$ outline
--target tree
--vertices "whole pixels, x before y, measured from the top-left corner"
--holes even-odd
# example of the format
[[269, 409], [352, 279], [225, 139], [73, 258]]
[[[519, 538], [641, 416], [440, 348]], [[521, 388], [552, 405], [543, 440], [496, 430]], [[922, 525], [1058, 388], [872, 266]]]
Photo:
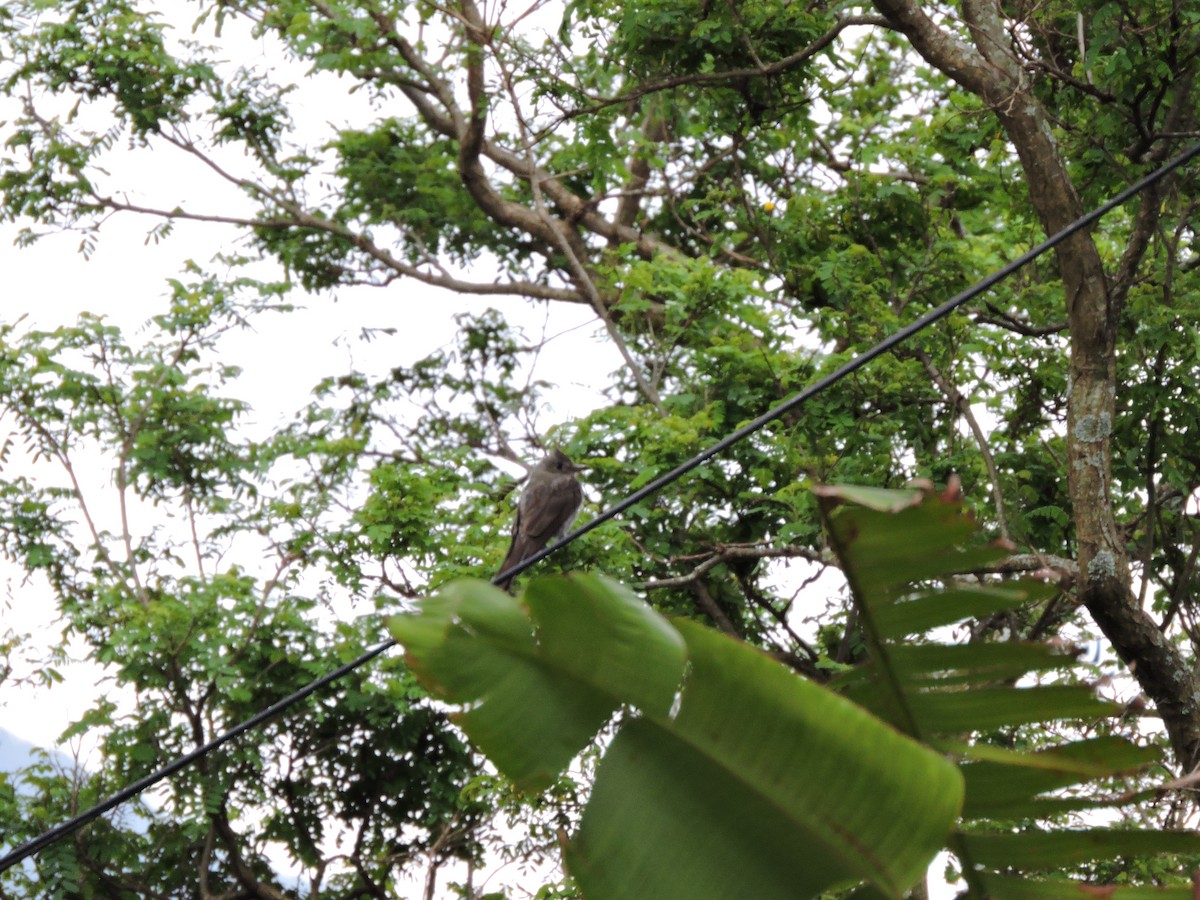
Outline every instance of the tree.
[[[127, 691], [102, 700], [63, 737], [92, 731], [100, 737], [106, 763], [102, 771], [61, 774], [49, 755], [23, 775], [6, 781], [5, 832], [13, 842], [29, 839], [311, 681], [334, 661], [371, 642], [373, 615], [330, 628], [327, 616], [333, 581], [306, 583], [303, 521], [320, 513], [338, 474], [329, 472], [316, 499], [293, 501], [287, 482], [262, 479], [285, 450], [235, 439], [230, 430], [245, 408], [220, 390], [235, 373], [208, 359], [221, 332], [246, 323], [242, 316], [273, 301], [270, 285], [243, 306], [231, 291], [204, 279], [176, 286], [171, 309], [156, 318], [157, 338], [144, 347], [130, 347], [116, 329], [91, 316], [74, 326], [17, 336], [5, 325], [1, 377], [7, 417], [34, 458], [54, 464], [50, 472], [6, 479], [0, 501], [5, 554], [48, 583], [61, 602], [67, 637], [79, 636]], [[37, 859], [36, 872], [14, 869], [12, 889], [26, 896], [98, 892], [112, 895], [219, 896], [230, 890], [250, 890], [253, 896], [284, 897], [268, 858], [269, 844], [281, 845], [308, 874], [311, 891], [381, 890], [393, 876], [392, 855], [471, 855], [460, 838], [480, 809], [462, 794], [477, 770], [468, 750], [395, 659], [351, 678], [349, 695], [321, 698], [307, 711], [302, 728], [278, 719], [228, 753], [207, 756], [173, 782], [165, 798], [140, 804], [115, 827], [100, 824], [71, 849], [51, 849]], [[113, 468], [111, 490], [86, 477], [98, 454]], [[340, 868], [330, 869], [330, 840], [348, 842]], [[164, 526], [163, 510], [186, 523], [181, 529]], [[6, 458], [21, 453], [14, 434], [5, 443]]]
[[[274, 292], [414, 280], [480, 296], [590, 307], [624, 364], [611, 378], [611, 402], [554, 435], [571, 455], [592, 461], [591, 496], [615, 499], [871, 344], [1166, 159], [1197, 132], [1195, 78], [1200, 16], [1178, 3], [1031, 4], [970, 0], [942, 7], [892, 0], [852, 6], [664, 0], [523, 8], [356, 3], [217, 3], [201, 7], [195, 36], [183, 39], [135, 2], [9, 3], [0, 14], [5, 93], [25, 103], [0, 168], [5, 215], [25, 222], [29, 241], [46, 228], [79, 227], [91, 242], [112, 214], [144, 215], [157, 236], [181, 219], [204, 220], [247, 237], [286, 274]], [[975, 640], [1102, 630], [1161, 717], [1177, 770], [1191, 772], [1200, 748], [1200, 710], [1194, 699], [1197, 460], [1187, 431], [1196, 419], [1194, 179], [1185, 172], [1161, 185], [953, 319], [615, 524], [598, 530], [556, 560], [565, 568], [594, 568], [642, 586], [659, 610], [701, 617], [817, 678], [862, 651], [855, 619], [835, 602], [807, 636], [780, 574], [789, 560], [831, 566], [809, 485], [829, 481], [894, 486], [915, 476], [964, 479], [969, 493], [987, 496], [985, 526], [1020, 548], [981, 578], [1050, 568], [1062, 591], [1034, 611], [977, 623]], [[233, 498], [267, 495], [268, 461], [302, 458], [314, 473], [247, 515], [292, 568], [327, 567], [352, 591], [384, 586], [405, 598], [500, 561], [511, 484], [488, 460], [536, 455], [528, 418], [546, 389], [521, 377], [535, 350], [493, 310], [463, 320], [461, 347], [382, 376], [336, 376], [292, 430], [242, 455], [198, 439], [203, 456], [164, 427], [143, 451], [136, 439], [160, 413], [136, 412], [104, 433], [126, 489], [216, 505], [207, 514], [233, 516]], [[103, 174], [104, 157], [119, 143], [175, 153], [244, 193], [249, 212], [134, 200]], [[379, 111], [313, 140], [299, 88], [255, 67], [221, 63], [220, 41], [246, 27], [322, 77], [366, 95]], [[9, 517], [11, 551], [36, 569], [59, 566], [70, 536], [47, 498]], [[58, 350], [104, 345], [97, 327], [22, 343], [10, 336], [11, 361], [46, 356], [63, 376]], [[89, 541], [130, 604], [146, 606], [132, 541], [110, 566], [100, 533]], [[29, 408], [27, 431], [102, 402], [81, 388]], [[370, 492], [352, 516], [339, 516], [335, 502], [363, 478]], [[184, 467], [161, 485], [138, 453]], [[401, 429], [395, 403], [416, 399], [426, 415]], [[105, 646], [126, 623], [114, 610], [94, 634]], [[436, 730], [448, 753], [467, 766], [452, 731]], [[53, 573], [69, 601], [78, 575]], [[187, 708], [164, 699], [163, 727]], [[147, 396], [175, 383], [146, 374]]]

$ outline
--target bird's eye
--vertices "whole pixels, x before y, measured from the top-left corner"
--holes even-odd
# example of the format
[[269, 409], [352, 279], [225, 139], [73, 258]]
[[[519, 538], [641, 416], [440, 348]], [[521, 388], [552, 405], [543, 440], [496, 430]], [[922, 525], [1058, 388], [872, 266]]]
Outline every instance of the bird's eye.
[[556, 463], [556, 468], [561, 471], [563, 467], [563, 465], [560, 461]]

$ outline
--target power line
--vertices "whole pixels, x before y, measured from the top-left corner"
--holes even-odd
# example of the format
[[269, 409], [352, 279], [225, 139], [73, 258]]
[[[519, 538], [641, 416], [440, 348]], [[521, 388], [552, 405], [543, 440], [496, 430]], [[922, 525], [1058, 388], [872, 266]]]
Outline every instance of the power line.
[[29, 841], [0, 859], [0, 873], [73, 832], [83, 825], [136, 796], [160, 781], [169, 777], [244, 733], [254, 728], [325, 686], [343, 677], [396, 645], [395, 639], [390, 639], [364, 653], [356, 659], [319, 678], [202, 745], [151, 774], [129, 785], [121, 791], [82, 813]]
[[[1101, 205], [990, 275], [883, 340], [879, 343], [665, 474], [652, 481], [559, 540], [491, 579], [494, 583], [521, 573], [541, 560], [672, 483], [730, 447], [778, 419], [991, 288], [1055, 246], [1087, 227], [1200, 154], [1199, 142]], [[1, 873], [208, 754], [367, 663], [398, 644], [395, 639], [389, 639], [288, 696], [102, 802], [24, 844], [0, 859]]]

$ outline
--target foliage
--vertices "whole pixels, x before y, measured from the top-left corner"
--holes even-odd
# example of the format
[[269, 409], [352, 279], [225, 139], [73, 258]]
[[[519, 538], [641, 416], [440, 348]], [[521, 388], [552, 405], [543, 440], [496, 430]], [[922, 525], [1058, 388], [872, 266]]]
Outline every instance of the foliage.
[[454, 582], [410, 617], [393, 620], [392, 630], [404, 643], [412, 666], [441, 697], [468, 707], [456, 717], [467, 733], [514, 782], [536, 788], [561, 770], [619, 708], [629, 710], [604, 754], [578, 834], [566, 851], [571, 870], [587, 897], [622, 897], [643, 889], [661, 897], [726, 897], [731, 890], [752, 889], [756, 896], [811, 896], [832, 883], [867, 879], [892, 895], [920, 875], [958, 809], [962, 783], [949, 765], [821, 688], [743, 645], [688, 622], [669, 624], [633, 595], [593, 576], [534, 581], [523, 595], [529, 614], [516, 600], [481, 582]]
[[[141, 346], [96, 315], [37, 334], [0, 322], [0, 401], [11, 436], [0, 447], [0, 546], [62, 609], [65, 629], [139, 704], [102, 703], [71, 730], [104, 742], [105, 766], [75, 782], [46, 764], [3, 798], [9, 839], [18, 839], [299, 685], [378, 637], [377, 604], [409, 602], [457, 578], [493, 572], [503, 553], [519, 466], [554, 443], [588, 464], [588, 509], [616, 500], [836, 367], [1173, 155], [1197, 129], [1200, 17], [1188, 4], [877, 0], [862, 4], [591, 0], [513, 5], [231, 0], [154, 7], [140, 0], [16, 0], [0, 6], [0, 217], [24, 243], [71, 229], [89, 254], [113, 217], [144, 217], [156, 243], [179, 222], [205, 223], [259, 268], [183, 273]], [[544, 564], [635, 584], [658, 612], [708, 623], [822, 684], [839, 675], [850, 697], [906, 729], [947, 699], [921, 696], [911, 721], [888, 714], [900, 701], [878, 669], [898, 622], [873, 627], [839, 586], [847, 555], [821, 527], [814, 483], [896, 488], [914, 478], [961, 481], [981, 502], [983, 532], [1014, 546], [973, 571], [985, 596], [1019, 573], [1048, 572], [1058, 591], [1033, 606], [983, 612], [966, 627], [974, 638], [1073, 642], [1103, 635], [1127, 669], [1104, 691], [1158, 715], [1162, 732], [1129, 715], [1093, 737], [1163, 745], [1180, 774], [1200, 761], [1196, 540], [1196, 174], [1185, 170], [944, 322]], [[183, 779], [140, 819], [91, 828], [80, 846], [44, 855], [45, 879], [99, 893], [142, 871], [145, 891], [187, 891], [167, 873], [195, 872], [201, 891], [273, 896], [267, 850], [290, 856], [315, 895], [385, 894], [425, 862], [430, 886], [441, 862], [462, 858], [468, 876], [485, 855], [545, 861], [558, 827], [572, 828], [590, 777], [570, 775], [522, 807], [502, 779], [477, 767], [460, 735], [393, 660]], [[434, 288], [487, 299], [446, 347], [385, 371], [320, 372], [312, 401], [277, 434], [248, 436], [247, 409], [219, 355], [219, 335], [296, 293], [399, 284], [393, 329], [402, 332], [408, 303], [434, 305]], [[581, 360], [578, 375], [608, 399], [546, 434], [541, 413], [559, 397], [537, 366], [546, 343], [514, 325], [521, 301], [592, 311], [615, 371]], [[1054, 723], [1012, 724], [1004, 706], [972, 746], [1057, 754]], [[1163, 881], [1167, 861], [1060, 863], [1058, 876]], [[1191, 804], [1175, 800], [1112, 812], [1130, 829], [1195, 822]], [[1025, 767], [980, 755], [962, 769], [987, 783], [1040, 784]], [[123, 181], [116, 155], [179, 171], [169, 191]], [[897, 655], [916, 678], [943, 650]], [[524, 835], [509, 842], [487, 812], [511, 814]], [[37, 677], [53, 681], [67, 644], [50, 649]], [[1079, 783], [1080, 796], [1104, 801], [1103, 785]], [[572, 889], [547, 875], [548, 894]]]
[[[66, 616], [67, 636], [79, 635], [118, 683], [136, 692], [123, 700], [104, 699], [64, 735], [99, 734], [106, 766], [64, 777], [49, 754], [23, 773], [6, 799], [5, 834], [13, 843], [29, 839], [302, 687], [373, 639], [379, 624], [373, 614], [329, 628], [330, 591], [311, 578], [312, 565], [295, 549], [317, 504], [289, 505], [272, 474], [288, 457], [272, 443], [245, 443], [232, 428], [246, 406], [221, 392], [235, 373], [211, 360], [221, 334], [275, 304], [275, 286], [262, 284], [246, 302], [233, 290], [205, 279], [176, 285], [171, 309], [154, 320], [155, 332], [144, 346], [130, 346], [117, 330], [94, 315], [50, 332], [4, 330], [0, 366], [6, 418], [22, 438], [23, 448], [8, 445], [9, 465], [20, 451], [56, 464], [58, 479], [17, 477], [5, 483], [0, 509], [5, 556], [50, 582]], [[281, 847], [332, 895], [392, 879], [392, 854], [437, 851], [470, 858], [478, 845], [456, 839], [482, 811], [462, 793], [476, 772], [469, 750], [396, 661], [346, 679], [338, 693], [317, 698], [300, 717], [277, 719], [225, 752], [205, 758], [115, 826], [99, 822], [68, 852], [62, 846], [39, 856], [35, 867], [9, 870], [6, 889], [29, 896], [102, 892], [120, 883], [115, 872], [137, 869], [139, 889], [174, 897], [195, 894], [179, 874], [192, 870], [205, 890], [224, 891], [239, 881], [278, 878], [270, 859]], [[351, 835], [359, 872], [328, 870], [328, 842]], [[95, 483], [84, 474], [98, 454], [112, 463], [112, 486]], [[275, 557], [269, 578], [251, 573], [252, 546]], [[188, 522], [182, 531], [157, 524], [164, 511]], [[138, 533], [132, 522], [151, 522]]]
[[[930, 638], [952, 625], [1001, 613], [1018, 605], [1045, 605], [1054, 595], [1047, 585], [1030, 580], [982, 587], [961, 578], [1007, 553], [1003, 546], [972, 546], [968, 539], [976, 527], [954, 485], [939, 495], [930, 490], [905, 492], [854, 488], [818, 488], [831, 539], [851, 586], [868, 649], [868, 662], [837, 677], [833, 686], [903, 732], [941, 750], [957, 761], [966, 786], [961, 822], [948, 841], [971, 896], [1003, 898], [1053, 892], [1040, 873], [1057, 870], [1060, 878], [1087, 861], [1175, 852], [1195, 854], [1200, 848], [1193, 834], [1083, 827], [1069, 814], [1145, 802], [1155, 791], [1135, 790], [1119, 794], [1079, 791], [1081, 785], [1134, 775], [1159, 762], [1159, 752], [1112, 734], [1112, 721], [1122, 709], [1097, 699], [1091, 684], [1074, 682], [1075, 654], [1060, 645], [1016, 641], [949, 643]], [[1083, 737], [1033, 749], [1019, 737], [1026, 725], [1052, 723], [1066, 719], [1081, 720]], [[1183, 880], [1167, 878], [1181, 887], [1171, 895], [1188, 896]], [[920, 585], [949, 581], [952, 586], [930, 590]]]

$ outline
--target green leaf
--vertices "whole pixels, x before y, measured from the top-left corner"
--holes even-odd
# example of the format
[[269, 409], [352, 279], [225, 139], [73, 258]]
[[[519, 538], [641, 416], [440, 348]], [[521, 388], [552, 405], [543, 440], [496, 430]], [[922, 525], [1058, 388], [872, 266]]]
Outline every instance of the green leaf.
[[962, 802], [962, 779], [950, 761], [889, 728], [844, 698], [810, 682], [756, 650], [687, 620], [669, 624], [626, 590], [595, 576], [536, 579], [527, 591], [528, 617], [516, 600], [482, 582], [458, 581], [410, 615], [392, 619], [392, 631], [405, 645], [411, 665], [431, 689], [466, 708], [457, 715], [464, 728], [501, 770], [528, 788], [547, 784], [617, 707], [631, 710], [604, 756], [577, 836], [568, 849], [568, 864], [588, 898], [655, 897], [717, 898], [747, 892], [756, 897], [811, 895], [838, 884], [868, 883], [895, 897], [919, 877], [944, 840]]
[[905, 692], [903, 701], [897, 702], [891, 689], [879, 683], [866, 683], [848, 688], [846, 695], [903, 731], [914, 727], [921, 735], [934, 736], [979, 731], [1066, 719], [1091, 719], [1112, 716], [1119, 711], [1119, 706], [1097, 699], [1089, 687], [1071, 685], [1052, 685], [1026, 688], [973, 686], [968, 689], [919, 691], [916, 684], [904, 684]]
[[667, 708], [683, 674], [682, 640], [639, 600], [596, 577], [585, 576], [575, 579], [551, 579], [528, 594], [531, 607], [543, 615], [537, 630], [517, 600], [485, 582], [465, 579], [450, 584], [435, 597], [423, 602], [417, 614], [395, 617], [389, 622], [393, 634], [404, 644], [413, 670], [447, 701], [468, 704], [456, 717], [468, 734], [508, 777], [525, 790], [539, 790], [549, 784], [622, 703], [644, 702], [653, 707]]
[[621, 703], [631, 704], [650, 714], [666, 715], [675, 699], [684, 669], [685, 651], [681, 637], [671, 625], [627, 589], [601, 577], [582, 575], [571, 577], [545, 577], [532, 581], [523, 596], [537, 622], [539, 641], [546, 664], [574, 678], [578, 683], [591, 685]]
[[[1105, 797], [1095, 791], [1057, 797], [1054, 791], [1094, 779], [1116, 777], [1138, 771], [1157, 759], [1157, 752], [1116, 738], [1099, 738], [1026, 753], [989, 746], [982, 740], [964, 745], [961, 735], [982, 735], [1033, 724], [1074, 719], [1095, 720], [1114, 716], [1120, 708], [1097, 698], [1089, 686], [1051, 681], [1056, 671], [1072, 668], [1074, 659], [1053, 646], [1009, 642], [950, 644], [898, 640], [970, 615], [991, 614], [1047, 595], [1044, 585], [1021, 584], [982, 589], [958, 585], [944, 591], [927, 591], [912, 598], [911, 578], [945, 579], [962, 570], [964, 558], [981, 558], [976, 551], [960, 549], [975, 528], [955, 493], [926, 491], [915, 503], [905, 491], [890, 503], [876, 491], [867, 497], [871, 508], [842, 503], [855, 493], [838, 488], [821, 491], [833, 545], [849, 581], [869, 652], [867, 663], [837, 678], [846, 695], [900, 729], [943, 747], [965, 762], [962, 768], [966, 790], [964, 819], [1009, 822], [1042, 819], [1070, 811], [1120, 806], [1137, 800], [1138, 792]], [[958, 833], [950, 840], [975, 897], [990, 871], [1047, 871], [1113, 856], [1200, 851], [1200, 836], [1156, 831], [1057, 831], [1049, 828], [1029, 827], [1005, 834]], [[1044, 683], [1017, 688], [1020, 679], [1035, 672]]]
[[1051, 870], [1098, 859], [1169, 853], [1200, 853], [1200, 834], [1175, 832], [1114, 830], [1095, 829], [1083, 831], [1032, 831], [1008, 834], [964, 834], [961, 839], [971, 860], [976, 864], [998, 868], [1015, 867], [1027, 870]]
[[813, 489], [821, 499], [831, 539], [849, 579], [859, 594], [871, 597], [871, 607], [897, 600], [899, 590], [915, 582], [983, 568], [1004, 556], [1007, 551], [1001, 547], [989, 546], [963, 549], [961, 545], [977, 529], [974, 520], [962, 514], [960, 503], [946, 501], [930, 493], [914, 495], [911, 491], [872, 491], [867, 494], [871, 505], [858, 505], [858, 498], [865, 496], [862, 490], [839, 486]]
[[[969, 761], [960, 767], [968, 790], [963, 815], [969, 818], [1019, 818], [1045, 812], [1046, 802], [1032, 800], [1037, 795], [1096, 778], [1109, 777], [1138, 771], [1159, 761], [1160, 751], [1153, 747], [1140, 747], [1118, 736], [1105, 736], [1032, 753], [1020, 753], [986, 745], [961, 748], [961, 752]], [[1068, 803], [1058, 803], [1060, 811]], [[1090, 802], [1086, 798], [1077, 802], [1084, 804]]]
[[889, 659], [894, 668], [916, 688], [935, 686], [950, 687], [956, 684], [978, 683], [985, 680], [1001, 682], [1016, 678], [1030, 672], [1073, 668], [1076, 658], [1064, 654], [1054, 647], [1042, 644], [1004, 642], [999, 643], [895, 645], [889, 649]]
[[984, 587], [964, 585], [933, 593], [928, 593], [890, 604], [880, 604], [875, 608], [874, 617], [875, 626], [882, 638], [895, 639], [956, 623], [969, 618], [980, 618], [998, 612], [1016, 608], [1043, 598], [1055, 590], [1052, 586], [1031, 582]]

